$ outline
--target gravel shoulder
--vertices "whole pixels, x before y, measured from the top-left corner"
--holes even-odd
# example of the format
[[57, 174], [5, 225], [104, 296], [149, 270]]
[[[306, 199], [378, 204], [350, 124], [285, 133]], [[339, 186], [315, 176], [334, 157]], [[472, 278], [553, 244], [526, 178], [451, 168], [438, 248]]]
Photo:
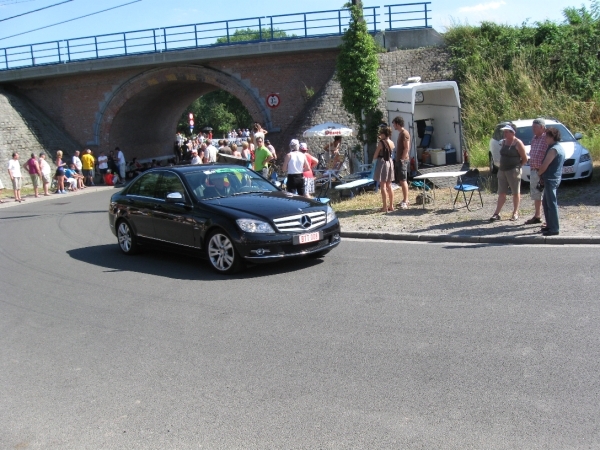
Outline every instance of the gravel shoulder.
[[[465, 208], [452, 209], [455, 192], [445, 188], [436, 189], [436, 205], [427, 204], [425, 209], [420, 205], [415, 204], [416, 195], [421, 191], [411, 188], [409, 194], [411, 204], [408, 210], [397, 210], [386, 213], [379, 212], [381, 205], [380, 193], [368, 192], [349, 200], [344, 200], [334, 205], [344, 232], [390, 233], [471, 236], [534, 236], [539, 234], [539, 225], [525, 225], [525, 221], [533, 216], [534, 205], [529, 194], [529, 185], [524, 183], [521, 189], [520, 217], [518, 221], [510, 221], [512, 209], [512, 197], [508, 196], [507, 201], [500, 215], [502, 220], [494, 222], [488, 222], [497, 204], [497, 195], [489, 191], [482, 191], [484, 207], [474, 211], [469, 211]], [[565, 182], [559, 187], [558, 196], [561, 236], [600, 237], [600, 181], [595, 178], [590, 182]], [[401, 191], [395, 190], [395, 204], [400, 199]], [[493, 176], [490, 183], [493, 191]], [[476, 204], [474, 196], [472, 205]]]

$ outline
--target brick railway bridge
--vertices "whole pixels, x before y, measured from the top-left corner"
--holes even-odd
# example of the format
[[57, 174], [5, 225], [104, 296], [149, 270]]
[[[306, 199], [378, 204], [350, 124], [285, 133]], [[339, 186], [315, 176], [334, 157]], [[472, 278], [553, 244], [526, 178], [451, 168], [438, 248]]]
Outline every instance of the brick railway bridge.
[[[341, 35], [278, 40], [211, 47], [200, 47], [169, 51], [148, 52], [107, 58], [95, 58], [56, 64], [44, 64], [18, 68], [0, 67], [0, 90], [28, 100], [74, 142], [97, 151], [107, 151], [119, 145], [129, 156], [144, 158], [171, 154], [178, 119], [192, 101], [213, 90], [223, 89], [240, 99], [254, 120], [270, 131], [271, 140], [280, 145], [280, 140], [287, 139], [296, 117], [301, 114], [307, 103], [306, 88], [319, 92], [333, 76]], [[430, 26], [416, 29], [373, 32], [377, 40], [388, 49], [425, 47], [440, 44], [441, 38]], [[281, 98], [280, 106], [272, 109], [267, 106], [266, 97], [273, 92]]]

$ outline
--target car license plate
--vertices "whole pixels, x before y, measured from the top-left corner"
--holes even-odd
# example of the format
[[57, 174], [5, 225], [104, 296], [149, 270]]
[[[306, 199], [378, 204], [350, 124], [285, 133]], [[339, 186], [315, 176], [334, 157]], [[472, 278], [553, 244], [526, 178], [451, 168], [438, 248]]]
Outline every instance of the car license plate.
[[303, 234], [295, 236], [294, 237], [294, 244], [296, 245], [307, 244], [305, 243], [315, 242], [321, 240], [321, 232], [314, 232], [312, 233]]
[[575, 167], [573, 166], [563, 166], [562, 173], [564, 174], [568, 174], [575, 173]]

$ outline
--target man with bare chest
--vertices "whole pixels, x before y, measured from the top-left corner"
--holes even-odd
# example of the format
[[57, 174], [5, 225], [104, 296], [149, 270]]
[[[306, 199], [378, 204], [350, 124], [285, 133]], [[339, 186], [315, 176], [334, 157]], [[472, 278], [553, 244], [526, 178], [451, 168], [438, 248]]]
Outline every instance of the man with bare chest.
[[392, 122], [394, 129], [399, 132], [396, 149], [396, 158], [395, 162], [396, 166], [396, 182], [401, 186], [403, 199], [400, 205], [400, 209], [408, 209], [409, 202], [408, 199], [408, 184], [407, 179], [409, 163], [410, 141], [410, 134], [404, 127], [404, 119], [398, 115]]

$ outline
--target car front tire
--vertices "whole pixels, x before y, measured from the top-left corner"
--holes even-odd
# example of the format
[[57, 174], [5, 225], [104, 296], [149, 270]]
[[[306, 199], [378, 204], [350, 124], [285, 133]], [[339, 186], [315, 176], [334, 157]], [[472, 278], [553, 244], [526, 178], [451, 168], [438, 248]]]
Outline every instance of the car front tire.
[[139, 251], [139, 247], [137, 239], [128, 222], [122, 219], [117, 225], [117, 235], [119, 247], [124, 254], [129, 255], [133, 255]]
[[243, 268], [243, 265], [241, 257], [235, 248], [229, 236], [223, 231], [218, 230], [211, 233], [207, 240], [207, 256], [212, 268], [217, 272], [223, 274], [232, 274], [237, 272]]

